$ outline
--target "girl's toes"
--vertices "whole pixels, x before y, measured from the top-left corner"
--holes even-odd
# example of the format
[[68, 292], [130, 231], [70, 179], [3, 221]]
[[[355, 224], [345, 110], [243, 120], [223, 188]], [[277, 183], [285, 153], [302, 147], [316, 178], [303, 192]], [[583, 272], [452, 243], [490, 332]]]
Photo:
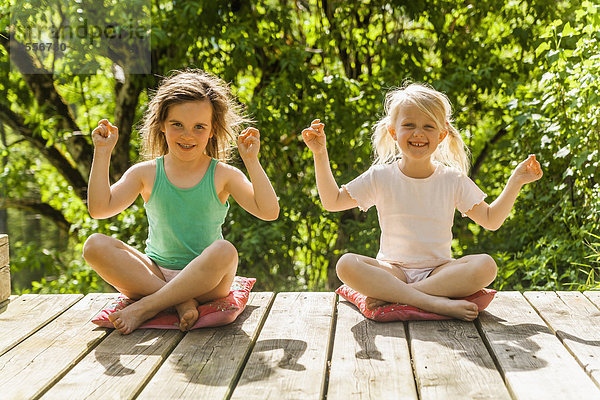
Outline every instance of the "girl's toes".
[[369, 297], [368, 296], [365, 300], [365, 305], [367, 308], [367, 309], [371, 310], [375, 308], [383, 305], [387, 303], [386, 301], [381, 300]]
[[109, 321], [113, 323], [113, 324], [120, 319], [120, 317], [119, 319], [120, 313], [118, 312], [117, 312], [110, 314], [108, 317]]
[[198, 317], [198, 315], [195, 309], [193, 310], [188, 310], [183, 316], [180, 321], [180, 330], [185, 331], [190, 330], [193, 325], [196, 321]]
[[187, 332], [188, 327], [187, 322], [184, 320], [183, 319], [180, 323], [179, 327], [181, 331], [185, 332], [186, 330]]

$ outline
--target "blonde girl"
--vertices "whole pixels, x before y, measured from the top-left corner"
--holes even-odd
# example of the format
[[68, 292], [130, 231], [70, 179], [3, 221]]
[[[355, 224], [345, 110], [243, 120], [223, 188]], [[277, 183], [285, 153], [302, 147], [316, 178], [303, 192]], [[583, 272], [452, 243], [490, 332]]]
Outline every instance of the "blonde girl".
[[497, 230], [509, 214], [523, 185], [540, 179], [543, 171], [533, 154], [516, 167], [499, 197], [490, 206], [484, 201], [485, 195], [468, 176], [468, 152], [459, 133], [451, 123], [451, 106], [447, 96], [423, 84], [409, 84], [388, 93], [385, 104], [385, 116], [375, 126], [372, 140], [376, 155], [374, 164], [364, 173], [340, 188], [335, 181], [329, 163], [323, 124], [317, 118], [302, 133], [304, 142], [313, 151], [318, 191], [323, 207], [329, 211], [339, 211], [357, 207], [365, 211], [375, 204], [381, 229], [380, 248], [376, 258], [350, 253], [344, 254], [338, 261], [336, 268], [339, 278], [350, 287], [367, 296], [367, 307], [372, 308], [387, 302], [408, 304], [433, 312], [468, 321], [475, 319], [478, 314], [477, 306], [470, 302], [451, 298], [465, 297], [490, 284], [496, 278], [497, 268], [493, 258], [485, 254], [470, 255], [457, 259], [451, 257], [452, 226], [455, 208], [486, 229]]
[[[240, 132], [243, 123], [249, 123], [235, 103], [227, 85], [220, 79], [199, 70], [177, 71], [162, 82], [148, 106], [143, 127], [143, 147], [146, 160], [133, 166], [111, 187], [109, 180], [110, 157], [118, 138], [118, 128], [104, 118], [93, 131], [94, 155], [88, 189], [88, 209], [92, 218], [109, 218], [128, 208], [140, 194], [143, 198], [149, 225], [149, 233], [144, 253], [119, 240], [99, 233], [91, 235], [84, 244], [83, 257], [101, 277], [123, 294], [138, 301], [109, 317], [115, 328], [126, 335], [162, 310], [174, 305], [180, 319], [180, 330], [186, 330], [193, 326], [198, 317], [197, 305], [228, 294], [237, 269], [238, 255], [234, 245], [223, 239], [221, 228], [229, 208], [229, 195], [248, 212], [266, 221], [278, 218], [279, 206], [275, 192], [258, 159], [260, 144], [259, 130], [251, 127]], [[237, 148], [249, 174], [250, 180], [239, 169], [226, 164], [232, 141], [237, 138]]]

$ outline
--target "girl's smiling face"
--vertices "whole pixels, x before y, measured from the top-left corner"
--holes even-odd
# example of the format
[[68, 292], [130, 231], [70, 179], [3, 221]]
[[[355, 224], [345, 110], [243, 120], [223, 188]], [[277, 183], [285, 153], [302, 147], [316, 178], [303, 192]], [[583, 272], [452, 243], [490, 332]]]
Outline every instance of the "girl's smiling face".
[[212, 136], [212, 104], [208, 101], [192, 101], [188, 102], [175, 104], [169, 107], [166, 120], [163, 122], [162, 127], [169, 150], [169, 153], [173, 156], [185, 161], [189, 161], [205, 154], [205, 149], [209, 140]]
[[394, 126], [390, 128], [390, 133], [402, 151], [403, 156], [415, 159], [423, 159], [431, 156], [447, 134], [447, 130], [439, 128], [434, 119], [429, 116], [418, 108], [418, 106], [411, 104], [407, 104], [400, 106]]

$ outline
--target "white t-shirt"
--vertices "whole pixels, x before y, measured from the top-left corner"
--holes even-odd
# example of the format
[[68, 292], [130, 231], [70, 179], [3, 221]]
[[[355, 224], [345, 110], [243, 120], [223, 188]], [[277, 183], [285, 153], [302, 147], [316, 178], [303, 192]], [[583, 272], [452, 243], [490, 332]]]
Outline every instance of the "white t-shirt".
[[437, 266], [452, 259], [451, 254], [452, 228], [455, 209], [459, 210], [463, 215], [485, 199], [486, 195], [471, 179], [457, 169], [435, 162], [436, 168], [432, 175], [423, 179], [410, 178], [401, 171], [398, 162], [391, 164], [373, 165], [364, 173], [347, 184], [342, 186], [357, 203], [362, 211], [367, 211], [371, 206], [376, 205], [381, 230], [380, 249], [377, 255], [378, 260], [401, 263], [415, 267]]

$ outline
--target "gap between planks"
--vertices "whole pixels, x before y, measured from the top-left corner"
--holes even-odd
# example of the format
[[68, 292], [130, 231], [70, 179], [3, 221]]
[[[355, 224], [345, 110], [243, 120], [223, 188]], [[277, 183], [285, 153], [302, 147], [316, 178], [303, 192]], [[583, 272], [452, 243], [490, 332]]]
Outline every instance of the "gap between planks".
[[540, 316], [537, 309], [530, 304], [520, 292], [499, 292], [487, 310], [481, 314], [477, 321], [487, 347], [504, 379], [506, 385], [514, 399], [575, 399], [600, 398], [600, 391], [591, 378]]
[[588, 295], [575, 291], [561, 291], [555, 292], [543, 291], [541, 292], [525, 292], [523, 295], [550, 329], [599, 388], [600, 386], [600, 330], [600, 311], [594, 299], [599, 293], [586, 292]]

